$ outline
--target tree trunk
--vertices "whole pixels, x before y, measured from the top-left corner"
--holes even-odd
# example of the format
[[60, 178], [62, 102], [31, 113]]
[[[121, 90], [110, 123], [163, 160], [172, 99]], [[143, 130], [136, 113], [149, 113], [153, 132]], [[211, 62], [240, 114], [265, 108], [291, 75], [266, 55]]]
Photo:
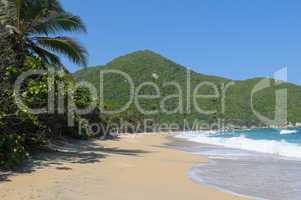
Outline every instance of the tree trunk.
[[22, 37], [16, 34], [11, 34], [6, 30], [4, 26], [0, 24], [0, 70], [2, 71], [4, 67], [13, 66], [11, 67], [16, 67], [20, 68], [23, 64], [26, 56], [25, 49], [24, 41], [23, 41]]

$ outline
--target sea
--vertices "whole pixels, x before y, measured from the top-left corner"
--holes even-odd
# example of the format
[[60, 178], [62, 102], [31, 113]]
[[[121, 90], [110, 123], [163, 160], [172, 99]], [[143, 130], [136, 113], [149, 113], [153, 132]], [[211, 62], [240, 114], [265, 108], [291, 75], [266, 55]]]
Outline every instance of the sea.
[[210, 161], [206, 164], [195, 166], [189, 171], [188, 175], [193, 181], [210, 186], [222, 191], [226, 191], [237, 195], [249, 197], [260, 200], [301, 200], [301, 129], [255, 129], [251, 130], [247, 130], [223, 132], [210, 131], [190, 132], [185, 132], [179, 133], [174, 137], [193, 142], [198, 145], [187, 145], [181, 147], [182, 150], [208, 157]]

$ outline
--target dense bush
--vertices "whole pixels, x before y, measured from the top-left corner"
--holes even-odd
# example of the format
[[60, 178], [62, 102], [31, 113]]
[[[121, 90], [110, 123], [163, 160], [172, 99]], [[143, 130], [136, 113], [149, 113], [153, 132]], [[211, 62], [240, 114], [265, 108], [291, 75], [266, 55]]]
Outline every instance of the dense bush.
[[[81, 116], [73, 112], [69, 114], [65, 111], [70, 108], [70, 104], [64, 102], [71, 99], [67, 95], [76, 93], [75, 97], [72, 101], [71, 109], [74, 104], [83, 108], [91, 102], [91, 99], [85, 90], [75, 88], [76, 83], [63, 65], [59, 56], [63, 55], [68, 58], [74, 63], [80, 65], [86, 65], [87, 59], [87, 51], [75, 39], [62, 35], [67, 32], [86, 32], [86, 28], [80, 17], [76, 16], [69, 12], [65, 11], [60, 2], [56, 0], [9, 0], [2, 0], [0, 3], [0, 59], [0, 138], [3, 143], [0, 147], [0, 166], [12, 166], [18, 163], [24, 158], [26, 149], [33, 149], [42, 145], [46, 145], [54, 139], [58, 139], [65, 136], [88, 139], [90, 135], [88, 127], [88, 123], [90, 116]], [[20, 89], [21, 101], [27, 106], [20, 107], [16, 100], [19, 99], [13, 87], [18, 77], [24, 72], [31, 70], [46, 70], [51, 68], [64, 71], [66, 73], [56, 74], [52, 78], [53, 87], [49, 88], [49, 77], [52, 73], [45, 71], [45, 74], [33, 75], [25, 80]], [[56, 109], [55, 112], [49, 112], [48, 102], [50, 90], [55, 98], [50, 98], [54, 108], [60, 107], [61, 110]], [[31, 114], [29, 108], [33, 109], [47, 108], [47, 112], [38, 114]], [[94, 116], [92, 120], [98, 122], [100, 118]], [[74, 122], [74, 126], [67, 126], [70, 121]], [[96, 109], [94, 113], [100, 113]], [[63, 89], [58, 86], [64, 85]], [[84, 122], [79, 126], [82, 121]]]
[[21, 136], [14, 134], [3, 134], [1, 135], [0, 136], [0, 166], [7, 168], [12, 168], [16, 166], [22, 162], [28, 155], [25, 149], [24, 144], [24, 140]]
[[[87, 90], [83, 88], [75, 88], [76, 82], [67, 72], [63, 73], [57, 73], [53, 76], [54, 80], [54, 94], [54, 102], [55, 113], [46, 113], [35, 115], [30, 113], [24, 108], [17, 107], [13, 85], [19, 75], [23, 72], [30, 70], [48, 69], [43, 61], [35, 57], [28, 57], [22, 68], [8, 67], [2, 69], [3, 76], [0, 77], [0, 133], [0, 137], [3, 141], [3, 145], [0, 145], [0, 150], [1, 154], [6, 156], [0, 156], [0, 166], [9, 167], [19, 163], [25, 156], [26, 149], [33, 149], [49, 143], [54, 139], [56, 140], [65, 137], [70, 137], [82, 139], [88, 139], [91, 135], [88, 126], [88, 121], [101, 123], [100, 112], [96, 109], [91, 115], [81, 116], [75, 113], [72, 115], [68, 115], [68, 100], [68, 94], [74, 94], [73, 102], [77, 107], [84, 108], [90, 104], [93, 99]], [[21, 91], [22, 100], [27, 107], [32, 108], [43, 108], [48, 106], [48, 81], [49, 73], [41, 75], [34, 75], [30, 77], [22, 84]], [[58, 96], [63, 97], [64, 104], [60, 106], [65, 112], [57, 112], [58, 104]], [[74, 120], [74, 126], [68, 126], [68, 119]], [[64, 84], [63, 89], [58, 89], [59, 84]]]

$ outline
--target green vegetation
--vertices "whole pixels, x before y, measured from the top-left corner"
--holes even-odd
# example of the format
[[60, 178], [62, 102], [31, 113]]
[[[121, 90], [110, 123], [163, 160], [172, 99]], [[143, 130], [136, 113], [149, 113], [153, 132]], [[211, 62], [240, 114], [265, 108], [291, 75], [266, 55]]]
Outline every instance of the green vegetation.
[[[118, 58], [109, 63], [104, 66], [93, 67], [76, 72], [74, 75], [78, 80], [83, 80], [93, 83], [99, 90], [100, 84], [100, 78], [99, 73], [108, 70], [119, 70], [128, 74], [133, 80], [136, 87], [142, 83], [147, 82], [151, 82], [155, 83], [160, 87], [161, 95], [161, 99], [140, 101], [140, 103], [145, 110], [152, 110], [160, 108], [159, 102], [166, 96], [179, 93], [177, 88], [173, 86], [164, 86], [164, 83], [172, 81], [178, 82], [183, 93], [183, 105], [187, 105], [188, 100], [191, 104], [191, 112], [187, 112], [187, 106], [184, 106], [183, 112], [177, 112], [173, 114], [167, 114], [163, 112], [151, 115], [143, 115], [137, 110], [133, 103], [129, 110], [119, 114], [128, 119], [135, 119], [140, 120], [152, 118], [158, 123], [176, 123], [183, 124], [184, 118], [192, 123], [195, 119], [205, 122], [216, 122], [217, 118], [224, 120], [227, 123], [249, 126], [254, 125], [258, 126], [263, 125], [254, 114], [251, 109], [251, 92], [254, 87], [263, 78], [258, 78], [242, 81], [234, 81], [234, 85], [230, 86], [227, 91], [225, 100], [224, 113], [222, 111], [221, 96], [217, 98], [203, 99], [198, 100], [199, 107], [203, 110], [216, 110], [216, 112], [208, 115], [200, 114], [193, 105], [193, 101], [192, 96], [187, 98], [187, 69], [184, 67], [153, 52], [147, 50], [132, 53]], [[274, 85], [275, 81], [271, 80], [272, 87], [267, 88], [255, 94], [253, 98], [254, 102], [254, 108], [263, 115], [271, 118], [274, 116], [275, 102], [275, 90], [283, 88], [287, 88], [288, 92], [288, 121], [293, 122], [301, 122], [301, 87], [299, 86], [287, 83], [279, 85]], [[129, 99], [129, 86], [124, 77], [116, 74], [106, 74], [104, 80], [104, 105], [114, 109], [121, 108]], [[192, 94], [197, 85], [206, 81], [213, 83], [217, 86], [220, 94], [222, 94], [222, 84], [230, 83], [232, 80], [219, 77], [203, 75], [195, 72], [191, 72], [191, 89], [190, 94]], [[178, 107], [178, 98], [171, 98], [165, 102], [167, 109], [171, 111]], [[211, 86], [205, 86], [200, 89], [198, 94], [202, 94], [206, 95], [215, 93]], [[156, 94], [154, 87], [146, 87], [138, 94]]]
[[[62, 139], [64, 137], [71, 137], [81, 139], [87, 139], [92, 136], [85, 124], [81, 124], [81, 129], [78, 127], [82, 120], [101, 123], [100, 115], [90, 116], [81, 116], [75, 113], [74, 115], [68, 117], [68, 95], [74, 93], [74, 103], [79, 107], [87, 107], [92, 100], [85, 88], [75, 88], [76, 83], [72, 76], [68, 74], [62, 76], [54, 75], [54, 88], [58, 88], [59, 84], [64, 86], [63, 90], [55, 89], [54, 94], [55, 99], [54, 104], [57, 105], [59, 96], [64, 98], [63, 100], [65, 103], [62, 109], [67, 110], [63, 113], [58, 113], [56, 109], [54, 113], [31, 114], [25, 107], [24, 109], [17, 106], [14, 92], [11, 87], [5, 88], [1, 88], [0, 99], [0, 157], [1, 162], [0, 166], [11, 167], [20, 162], [26, 157], [26, 154], [34, 149], [38, 149], [42, 146], [46, 146], [53, 141]], [[20, 92], [25, 105], [32, 109], [47, 108], [48, 102], [48, 79], [51, 74], [45, 73], [42, 75], [35, 75], [27, 79], [23, 84]], [[27, 57], [23, 67], [19, 69], [12, 67], [8, 67], [4, 69], [6, 73], [0, 78], [0, 82], [9, 85], [15, 82], [16, 78], [24, 71], [41, 69], [45, 68], [45, 63], [38, 58], [31, 57]], [[73, 127], [68, 127], [68, 118], [75, 122]]]
[[[71, 38], [63, 36], [55, 37], [55, 35], [65, 32], [85, 32], [86, 30], [84, 25], [80, 18], [70, 13], [65, 11], [57, 0], [2, 0], [0, 4], [0, 99], [0, 167], [8, 168], [12, 168], [21, 163], [33, 150], [47, 147], [55, 140], [60, 140], [64, 137], [70, 137], [84, 139], [91, 137], [90, 131], [88, 127], [87, 121], [102, 123], [98, 109], [94, 110], [90, 116], [81, 116], [75, 113], [68, 115], [67, 110], [73, 109], [69, 107], [71, 101], [78, 107], [83, 108], [87, 107], [93, 99], [85, 88], [76, 87], [76, 81], [64, 68], [60, 60], [59, 55], [65, 55], [72, 61], [77, 64], [86, 65], [86, 50]], [[22, 107], [18, 106], [14, 85], [18, 77], [29, 70], [33, 72], [44, 70], [44, 74], [32, 75], [25, 80], [20, 88], [21, 98], [23, 102], [27, 107]], [[49, 90], [53, 95], [53, 99], [54, 111], [45, 113], [33, 114], [29, 113], [29, 108], [34, 109], [46, 108], [49, 104]], [[61, 74], [55, 72], [53, 76], [49, 69], [56, 70], [61, 70]], [[49, 88], [49, 77], [52, 77], [53, 87]], [[68, 126], [68, 120], [74, 121], [74, 126]], [[61, 103], [60, 108], [66, 112], [58, 112], [59, 103]], [[70, 99], [70, 93], [74, 98]], [[65, 87], [60, 88], [61, 84]]]
[[10, 135], [5, 135], [0, 137], [0, 166], [2, 166], [6, 168], [11, 168], [16, 166], [17, 165], [28, 156], [24, 147], [24, 142], [21, 136], [13, 134], [8, 134]]
[[73, 39], [65, 36], [53, 37], [49, 37], [65, 32], [84, 32], [87, 30], [79, 17], [65, 11], [57, 0], [4, 0], [0, 2], [0, 18], [1, 24], [0, 28], [1, 38], [4, 42], [8, 42], [7, 44], [15, 55], [14, 61], [18, 66], [23, 64], [26, 54], [36, 55], [45, 61], [45, 62], [54, 66], [62, 66], [60, 59], [55, 53], [63, 54], [75, 63], [81, 65], [86, 65], [86, 50]]

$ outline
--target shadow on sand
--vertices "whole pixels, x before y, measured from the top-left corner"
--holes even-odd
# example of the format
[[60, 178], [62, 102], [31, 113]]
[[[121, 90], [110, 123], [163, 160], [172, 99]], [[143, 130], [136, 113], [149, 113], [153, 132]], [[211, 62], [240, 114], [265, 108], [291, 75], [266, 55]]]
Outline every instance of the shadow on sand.
[[100, 162], [105, 158], [111, 155], [120, 155], [133, 156], [137, 157], [149, 152], [133, 149], [107, 148], [100, 145], [97, 140], [89, 141], [81, 141], [73, 140], [66, 142], [61, 142], [54, 145], [46, 150], [42, 150], [38, 152], [34, 152], [31, 158], [27, 161], [20, 167], [12, 171], [0, 171], [0, 185], [2, 181], [3, 182], [10, 181], [9, 177], [20, 174], [25, 173], [31, 173], [39, 169], [42, 169], [46, 167], [54, 167], [58, 170], [72, 170], [72, 168], [67, 167], [63, 165], [73, 163], [84, 164]]

